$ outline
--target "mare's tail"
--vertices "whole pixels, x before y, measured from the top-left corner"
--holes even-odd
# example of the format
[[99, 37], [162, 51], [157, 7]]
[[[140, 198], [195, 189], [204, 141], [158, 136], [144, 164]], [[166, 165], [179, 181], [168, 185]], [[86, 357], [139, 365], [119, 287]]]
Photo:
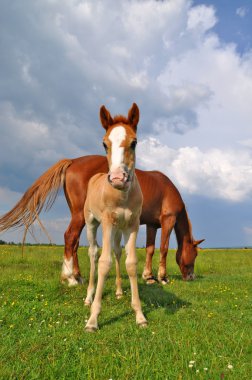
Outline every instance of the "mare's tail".
[[56, 199], [59, 189], [64, 183], [66, 169], [72, 164], [72, 160], [68, 159], [63, 159], [55, 164], [39, 177], [25, 193], [16, 205], [8, 212], [0, 218], [0, 232], [5, 231], [11, 228], [17, 228], [25, 225], [26, 232], [36, 218], [39, 220], [38, 216], [44, 206], [46, 210], [50, 209]]

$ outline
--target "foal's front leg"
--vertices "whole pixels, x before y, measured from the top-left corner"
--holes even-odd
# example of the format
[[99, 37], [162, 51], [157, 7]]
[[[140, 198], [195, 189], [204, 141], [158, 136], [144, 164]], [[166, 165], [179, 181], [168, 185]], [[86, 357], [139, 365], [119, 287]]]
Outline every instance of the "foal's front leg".
[[140, 226], [136, 225], [133, 229], [130, 229], [124, 232], [125, 248], [127, 257], [126, 258], [126, 269], [129, 277], [131, 288], [131, 304], [136, 314], [136, 322], [139, 326], [143, 327], [147, 326], [147, 321], [143, 314], [140, 301], [138, 289], [137, 274], [137, 267], [136, 244], [136, 240], [138, 228]]
[[121, 231], [117, 231], [115, 234], [114, 243], [114, 248], [116, 267], [116, 298], [119, 299], [123, 296], [123, 293], [121, 283], [120, 263], [121, 254], [122, 254], [121, 242], [121, 238], [122, 234]]
[[94, 220], [90, 223], [87, 223], [87, 238], [89, 243], [89, 247], [88, 252], [90, 260], [90, 270], [89, 283], [87, 291], [87, 295], [84, 303], [85, 303], [86, 306], [90, 306], [92, 304], [94, 292], [95, 290], [95, 268], [98, 250], [98, 245], [96, 240], [96, 236], [97, 230], [99, 223]]
[[113, 231], [112, 227], [107, 220], [102, 223], [103, 237], [102, 242], [103, 240], [102, 252], [98, 264], [98, 279], [96, 291], [94, 300], [91, 307], [91, 315], [85, 327], [86, 331], [91, 332], [95, 332], [98, 328], [98, 317], [100, 313], [101, 309], [101, 302], [103, 289], [105, 280], [108, 274], [112, 264], [111, 245], [112, 240], [113, 236]]

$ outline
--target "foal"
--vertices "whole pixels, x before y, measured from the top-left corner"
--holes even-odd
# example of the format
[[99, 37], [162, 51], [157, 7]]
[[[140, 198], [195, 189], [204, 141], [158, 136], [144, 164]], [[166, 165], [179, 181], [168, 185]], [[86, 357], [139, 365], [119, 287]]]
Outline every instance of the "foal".
[[[147, 322], [142, 312], [137, 283], [137, 261], [135, 245], [139, 225], [143, 199], [141, 189], [135, 174], [135, 149], [137, 141], [136, 132], [139, 119], [139, 109], [134, 102], [127, 117], [118, 116], [112, 118], [108, 110], [103, 105], [100, 110], [100, 121], [106, 132], [103, 143], [107, 156], [109, 169], [109, 174], [96, 174], [89, 181], [86, 201], [84, 208], [84, 214], [87, 226], [87, 237], [89, 242], [90, 276], [85, 305], [91, 305], [91, 315], [86, 325], [85, 330], [91, 332], [98, 329], [98, 317], [100, 313], [102, 294], [104, 283], [112, 264], [112, 257], [111, 253], [113, 242], [116, 258], [117, 282], [116, 296], [120, 297], [122, 293], [119, 277], [119, 263], [121, 254], [120, 241], [123, 233], [124, 237], [126, 254], [126, 268], [130, 281], [132, 298], [131, 299], [132, 306], [136, 314], [136, 323], [141, 326], [146, 326]], [[95, 234], [100, 223], [102, 227], [102, 252], [98, 264], [98, 282], [93, 303], [95, 268], [95, 264], [98, 248]]]

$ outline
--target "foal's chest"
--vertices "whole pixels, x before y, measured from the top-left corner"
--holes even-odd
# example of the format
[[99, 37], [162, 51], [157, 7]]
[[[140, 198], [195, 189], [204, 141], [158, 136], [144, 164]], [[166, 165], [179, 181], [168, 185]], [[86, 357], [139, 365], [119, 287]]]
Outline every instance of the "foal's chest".
[[135, 217], [134, 213], [130, 209], [126, 208], [118, 208], [111, 212], [111, 214], [112, 224], [119, 227], [119, 228], [123, 228], [126, 227], [131, 224]]

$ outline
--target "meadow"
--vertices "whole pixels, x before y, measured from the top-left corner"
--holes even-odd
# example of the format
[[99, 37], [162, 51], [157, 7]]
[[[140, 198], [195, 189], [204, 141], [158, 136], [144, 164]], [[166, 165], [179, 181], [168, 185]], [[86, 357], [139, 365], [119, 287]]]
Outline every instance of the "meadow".
[[[193, 282], [183, 282], [175, 260], [175, 250], [169, 251], [168, 268], [170, 282], [167, 286], [155, 285], [146, 285], [141, 278], [145, 255], [144, 249], [138, 249], [139, 290], [144, 312], [149, 324], [145, 329], [138, 328], [135, 323], [135, 317], [130, 305], [130, 287], [122, 257], [122, 266], [124, 297], [118, 301], [115, 297], [115, 272], [112, 268], [106, 283], [98, 332], [92, 334], [84, 332], [84, 326], [90, 311], [82, 303], [86, 292], [89, 264], [86, 248], [80, 248], [79, 253], [80, 264], [85, 280], [84, 286], [72, 288], [60, 283], [60, 274], [64, 247], [52, 246], [27, 246], [23, 258], [20, 246], [0, 246], [0, 379], [86, 379], [90, 380], [177, 379], [252, 379], [252, 312], [251, 305], [252, 283], [252, 249], [234, 250], [201, 250], [197, 259], [195, 270], [198, 278]], [[157, 268], [159, 257], [156, 251], [153, 267]]]

